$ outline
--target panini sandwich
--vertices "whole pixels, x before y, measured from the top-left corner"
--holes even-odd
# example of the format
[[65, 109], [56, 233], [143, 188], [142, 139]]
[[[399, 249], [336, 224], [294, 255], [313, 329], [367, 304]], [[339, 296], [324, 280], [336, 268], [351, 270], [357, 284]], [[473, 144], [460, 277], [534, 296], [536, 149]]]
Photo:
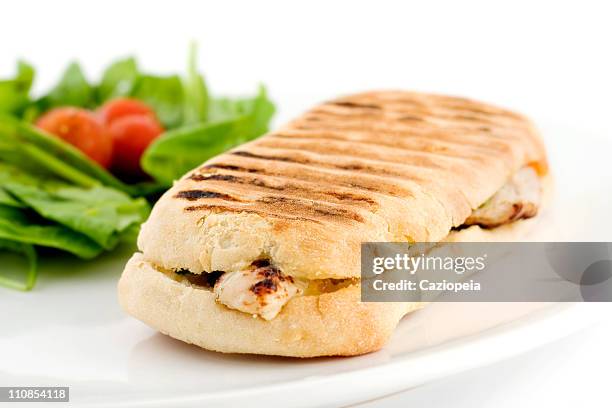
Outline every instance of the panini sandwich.
[[361, 354], [381, 349], [403, 316], [424, 306], [420, 303], [360, 303], [360, 243], [365, 242], [437, 242], [445, 240], [512, 240], [535, 220], [526, 220], [538, 214], [548, 171], [543, 143], [529, 120], [508, 110], [461, 98], [405, 92], [387, 91], [352, 95], [321, 104], [280, 129], [212, 159], [185, 175], [157, 202], [138, 239], [139, 251], [130, 259], [119, 282], [119, 301], [128, 313], [169, 336], [215, 351], [305, 357]]

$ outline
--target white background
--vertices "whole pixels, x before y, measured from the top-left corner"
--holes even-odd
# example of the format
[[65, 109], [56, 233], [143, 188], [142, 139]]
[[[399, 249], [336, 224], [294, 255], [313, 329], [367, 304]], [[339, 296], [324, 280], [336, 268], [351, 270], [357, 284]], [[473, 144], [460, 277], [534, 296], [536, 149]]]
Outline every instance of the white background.
[[[196, 39], [200, 46], [200, 65], [214, 94], [253, 93], [258, 82], [265, 83], [279, 108], [276, 123], [287, 119], [321, 99], [372, 88], [404, 88], [469, 96], [509, 107], [530, 115], [538, 123], [549, 123], [604, 138], [611, 138], [610, 99], [612, 94], [611, 13], [605, 1], [548, 2], [436, 1], [418, 2], [298, 1], [139, 2], [138, 1], [21, 1], [4, 4], [0, 32], [0, 74], [11, 74], [16, 57], [26, 58], [39, 69], [38, 91], [53, 82], [70, 59], [80, 59], [89, 75], [95, 79], [107, 63], [120, 56], [137, 54], [143, 68], [156, 72], [173, 72], [183, 69], [189, 40]], [[612, 323], [597, 328], [519, 358], [451, 377], [371, 404], [391, 407], [396, 405], [472, 407], [477, 406], [609, 406], [609, 366], [612, 361]], [[598, 147], [589, 139], [576, 150], [573, 165], [594, 165], [594, 178], [612, 176], [608, 163], [589, 163], [589, 151]], [[602, 191], [602, 198], [610, 202], [611, 192]], [[554, 145], [554, 135], [547, 134], [548, 145]], [[580, 214], [567, 214], [574, 219]]]

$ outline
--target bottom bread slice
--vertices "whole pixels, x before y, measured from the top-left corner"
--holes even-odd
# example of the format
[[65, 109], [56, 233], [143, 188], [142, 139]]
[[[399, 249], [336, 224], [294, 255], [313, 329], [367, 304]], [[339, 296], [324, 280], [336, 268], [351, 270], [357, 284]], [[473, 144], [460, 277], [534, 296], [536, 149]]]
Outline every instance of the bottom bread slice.
[[314, 296], [302, 296], [291, 299], [275, 319], [268, 321], [237, 311], [229, 309], [215, 301], [214, 293], [205, 288], [199, 288], [175, 281], [143, 259], [142, 254], [136, 253], [129, 261], [118, 285], [119, 301], [126, 312], [163, 333], [180, 340], [211, 350], [228, 353], [245, 353], [300, 357], [333, 356], [346, 356], [362, 354], [378, 350], [386, 343], [400, 320], [405, 314], [423, 307], [424, 303], [360, 303], [360, 288], [358, 284], [332, 292]]

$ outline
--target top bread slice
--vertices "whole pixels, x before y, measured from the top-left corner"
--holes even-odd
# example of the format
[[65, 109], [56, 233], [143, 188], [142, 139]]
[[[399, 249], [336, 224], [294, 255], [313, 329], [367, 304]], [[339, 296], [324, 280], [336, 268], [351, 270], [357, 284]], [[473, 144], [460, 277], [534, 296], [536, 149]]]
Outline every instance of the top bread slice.
[[138, 243], [144, 259], [162, 269], [186, 269], [193, 273], [240, 270], [258, 259], [267, 259], [286, 274], [303, 279], [351, 278], [360, 276], [360, 243], [374, 241], [413, 242], [436, 242], [444, 239], [452, 228], [462, 225], [471, 212], [487, 200], [520, 168], [531, 164], [542, 176], [547, 172], [546, 157], [542, 141], [529, 120], [518, 114], [486, 104], [461, 98], [395, 91], [359, 93], [319, 105], [287, 125], [256, 140], [211, 159], [176, 182], [156, 204], [149, 219], [142, 227]]

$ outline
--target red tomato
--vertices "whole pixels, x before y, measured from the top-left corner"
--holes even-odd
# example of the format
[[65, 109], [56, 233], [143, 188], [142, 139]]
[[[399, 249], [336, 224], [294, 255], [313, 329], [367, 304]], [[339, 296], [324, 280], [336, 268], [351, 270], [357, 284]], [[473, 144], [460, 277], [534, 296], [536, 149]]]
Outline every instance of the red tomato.
[[138, 115], [151, 117], [156, 120], [156, 116], [153, 110], [146, 104], [136, 99], [126, 98], [118, 98], [110, 101], [103, 105], [98, 111], [98, 112], [103, 123], [107, 126], [111, 125], [117, 119], [127, 116]]
[[114, 151], [113, 155], [112, 168], [116, 173], [130, 179], [141, 178], [145, 175], [140, 166], [140, 159], [143, 153], [152, 141], [158, 137], [164, 130], [159, 124], [156, 119], [150, 116], [132, 115], [116, 119], [108, 126], [108, 131], [113, 141], [113, 147]]
[[54, 108], [41, 116], [36, 122], [36, 126], [48, 132], [57, 136], [77, 148], [90, 158], [106, 168], [110, 165], [111, 161], [113, 146], [113, 142], [110, 136], [92, 113], [83, 109], [71, 107]]

